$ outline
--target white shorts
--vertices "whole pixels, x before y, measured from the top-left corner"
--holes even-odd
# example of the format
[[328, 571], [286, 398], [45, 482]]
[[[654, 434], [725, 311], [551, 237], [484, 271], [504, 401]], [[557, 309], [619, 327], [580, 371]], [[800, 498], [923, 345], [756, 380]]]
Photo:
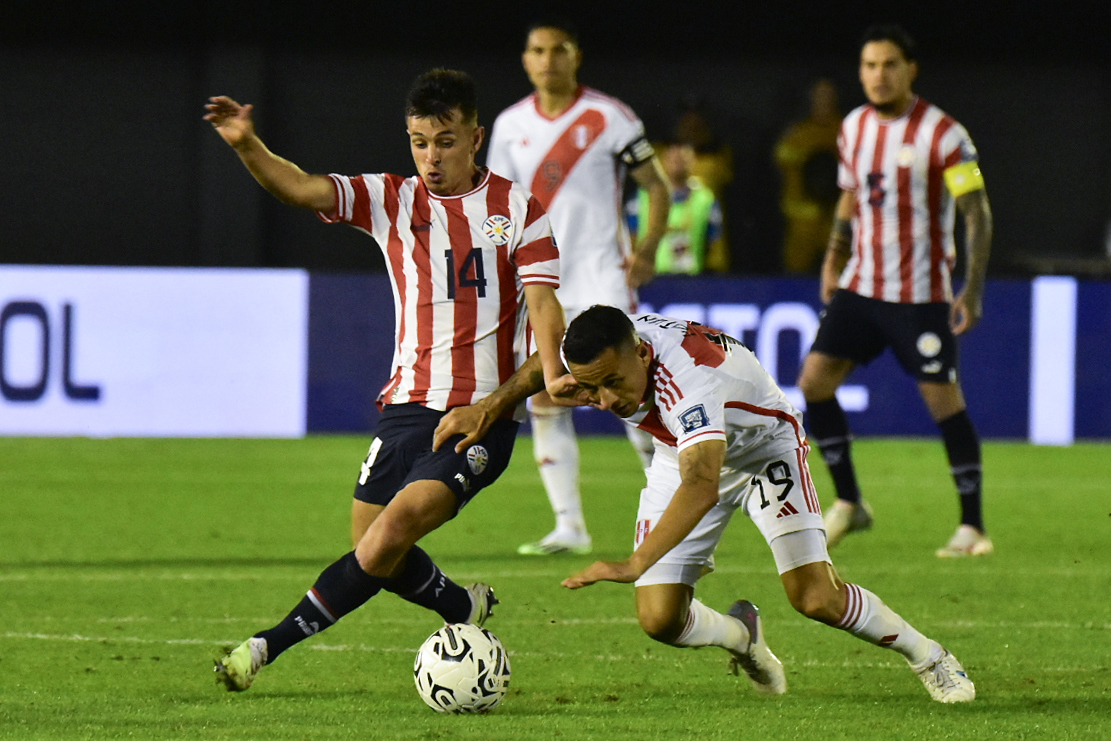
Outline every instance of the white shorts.
[[[719, 489], [719, 502], [710, 510], [681, 543], [667, 553], [635, 582], [636, 586], [670, 583], [682, 583], [693, 587], [699, 578], [713, 570], [713, 554], [734, 512], [741, 507], [760, 531], [771, 548], [780, 574], [808, 563], [828, 561], [821, 512], [805, 459], [807, 448], [801, 447], [788, 454], [756, 462], [742, 471], [724, 471]], [[641, 492], [633, 547], [638, 547], [665, 511], [681, 481], [676, 454], [662, 455], [658, 449], [647, 474], [649, 483]], [[814, 531], [798, 537], [782, 537], [800, 531]]]

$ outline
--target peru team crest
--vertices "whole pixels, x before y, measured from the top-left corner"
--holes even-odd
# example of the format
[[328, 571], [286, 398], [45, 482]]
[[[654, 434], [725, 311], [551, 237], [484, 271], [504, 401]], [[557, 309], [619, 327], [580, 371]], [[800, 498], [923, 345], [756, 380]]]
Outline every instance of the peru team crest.
[[468, 449], [466, 454], [468, 465], [473, 474], [478, 475], [484, 471], [489, 461], [489, 454], [485, 447], [478, 445], [473, 445]]
[[511, 221], [507, 216], [496, 214], [488, 217], [482, 224], [482, 231], [495, 245], [500, 246], [505, 245], [511, 238], [513, 229]]

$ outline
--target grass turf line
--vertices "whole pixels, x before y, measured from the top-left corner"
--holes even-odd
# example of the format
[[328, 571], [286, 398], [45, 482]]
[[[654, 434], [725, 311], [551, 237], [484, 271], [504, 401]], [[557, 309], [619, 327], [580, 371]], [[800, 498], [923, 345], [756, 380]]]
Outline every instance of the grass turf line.
[[[384, 594], [269, 667], [251, 692], [233, 695], [215, 688], [209, 668], [219, 649], [281, 619], [326, 565], [348, 549], [348, 496], [369, 440], [359, 437], [313, 437], [303, 440], [0, 439], [0, 738], [518, 739], [791, 737], [797, 739], [985, 738], [1092, 739], [1106, 737], [1105, 709], [1111, 699], [1111, 559], [1107, 550], [1110, 449], [1098, 443], [1055, 449], [1000, 442], [985, 443], [986, 521], [998, 548], [993, 558], [942, 562], [932, 555], [955, 527], [957, 506], [941, 444], [934, 440], [861, 440], [855, 445], [861, 485], [877, 513], [874, 531], [850, 537], [831, 554], [844, 577], [870, 588], [922, 630], [954, 650], [977, 683], [979, 698], [966, 708], [933, 704], [900, 657], [794, 615], [782, 593], [770, 554], [755, 528], [739, 516], [718, 549], [718, 571], [699, 584], [699, 598], [721, 610], [741, 596], [761, 605], [770, 644], [787, 666], [790, 692], [780, 699], [759, 698], [745, 680], [725, 675], [725, 654], [717, 649], [681, 650], [651, 642], [635, 625], [631, 586], [603, 584], [573, 593], [558, 587], [560, 579], [595, 558], [622, 559], [629, 551], [641, 473], [624, 438], [582, 439], [584, 501], [596, 548], [592, 557], [531, 558], [515, 556], [516, 545], [547, 533], [552, 519], [524, 436], [506, 475], [424, 545], [456, 580], [490, 579], [502, 602], [490, 624], [514, 659], [510, 696], [488, 717], [438, 717], [418, 700], [410, 676], [416, 645], [439, 625], [435, 616]], [[833, 498], [824, 465], [815, 455], [812, 470], [824, 505]]]

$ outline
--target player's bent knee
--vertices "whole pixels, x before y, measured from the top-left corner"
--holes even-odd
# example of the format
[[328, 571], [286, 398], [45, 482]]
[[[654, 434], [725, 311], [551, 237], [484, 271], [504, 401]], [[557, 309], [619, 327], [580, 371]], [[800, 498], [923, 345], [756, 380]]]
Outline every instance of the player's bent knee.
[[682, 633], [684, 626], [683, 624], [670, 618], [657, 616], [646, 617], [642, 614], [639, 618], [640, 626], [647, 636], [656, 641], [667, 644], [673, 644]]
[[839, 606], [836, 591], [828, 588], [808, 585], [798, 589], [788, 591], [788, 598], [793, 608], [802, 615], [816, 621], [829, 624], [836, 623], [841, 618], [843, 610]]
[[829, 562], [816, 562], [807, 564], [783, 573], [781, 577], [788, 600], [796, 611], [810, 619], [829, 624], [833, 624], [839, 621], [843, 614], [845, 606], [844, 586]]

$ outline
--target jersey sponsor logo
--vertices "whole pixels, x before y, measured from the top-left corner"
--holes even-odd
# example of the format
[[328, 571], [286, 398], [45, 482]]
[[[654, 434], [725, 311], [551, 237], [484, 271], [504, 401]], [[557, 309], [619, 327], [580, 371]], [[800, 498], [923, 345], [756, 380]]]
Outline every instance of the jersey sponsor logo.
[[464, 494], [469, 493], [471, 488], [471, 484], [469, 480], [462, 473], [457, 473], [454, 477], [459, 483]]
[[875, 172], [867, 174], [867, 185], [869, 193], [868, 202], [871, 206], [878, 207], [882, 206], [886, 195], [886, 191], [883, 184], [885, 175], [881, 172]]
[[473, 445], [467, 451], [466, 455], [469, 468], [476, 475], [481, 474], [485, 469], [489, 461], [489, 454], [486, 448], [480, 445]]
[[710, 423], [707, 413], [703, 405], [698, 405], [687, 410], [679, 415], [679, 420], [685, 433], [690, 433], [698, 429], [708, 426]]
[[931, 358], [935, 357], [941, 352], [942, 346], [942, 341], [936, 333], [930, 332], [924, 332], [918, 338], [916, 342], [917, 349], [921, 356], [925, 358]]
[[504, 245], [510, 240], [513, 230], [513, 226], [511, 220], [506, 216], [499, 214], [495, 214], [488, 217], [483, 223], [481, 228], [483, 232], [495, 245], [500, 246]]
[[783, 504], [776, 516], [777, 519], [799, 514], [798, 510], [788, 501]]
[[917, 155], [916, 148], [911, 144], [904, 144], [899, 150], [896, 157], [896, 162], [899, 167], [909, 167], [914, 164]]

